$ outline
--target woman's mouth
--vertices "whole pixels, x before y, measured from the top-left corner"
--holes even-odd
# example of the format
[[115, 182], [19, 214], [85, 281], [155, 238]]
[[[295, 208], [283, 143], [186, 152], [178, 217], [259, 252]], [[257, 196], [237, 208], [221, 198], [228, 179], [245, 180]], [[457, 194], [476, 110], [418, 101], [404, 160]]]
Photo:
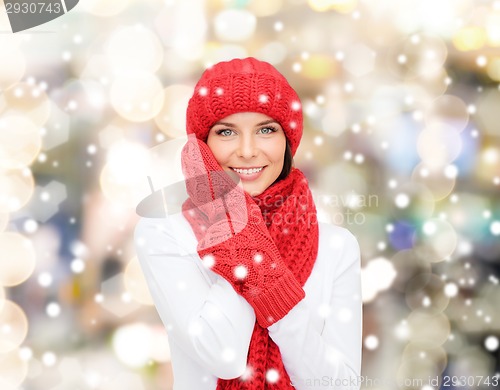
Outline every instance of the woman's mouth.
[[236, 172], [242, 181], [249, 181], [257, 179], [261, 174], [266, 167], [267, 166], [263, 166], [259, 167], [239, 168], [231, 167], [231, 169], [235, 172]]

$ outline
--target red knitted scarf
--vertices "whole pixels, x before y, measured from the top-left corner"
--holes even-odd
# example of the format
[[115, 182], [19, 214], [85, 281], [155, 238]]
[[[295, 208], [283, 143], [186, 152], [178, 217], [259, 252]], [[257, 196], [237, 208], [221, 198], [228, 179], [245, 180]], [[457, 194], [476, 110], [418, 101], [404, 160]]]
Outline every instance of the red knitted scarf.
[[[260, 208], [271, 236], [277, 247], [284, 262], [292, 272], [299, 283], [303, 286], [310, 275], [317, 256], [318, 248], [318, 228], [316, 210], [306, 178], [300, 170], [293, 168], [288, 177], [274, 184], [261, 194], [253, 199]], [[230, 380], [218, 380], [217, 389], [242, 389], [253, 390], [276, 389], [282, 390], [295, 388], [291, 385], [290, 378], [285, 369], [278, 346], [273, 341], [270, 337], [267, 329], [262, 327], [256, 321], [249, 348], [247, 362], [247, 371], [242, 377]], [[199, 241], [204, 232], [199, 228], [205, 223], [204, 217], [197, 212], [189, 198], [184, 205], [184, 215], [191, 225]]]

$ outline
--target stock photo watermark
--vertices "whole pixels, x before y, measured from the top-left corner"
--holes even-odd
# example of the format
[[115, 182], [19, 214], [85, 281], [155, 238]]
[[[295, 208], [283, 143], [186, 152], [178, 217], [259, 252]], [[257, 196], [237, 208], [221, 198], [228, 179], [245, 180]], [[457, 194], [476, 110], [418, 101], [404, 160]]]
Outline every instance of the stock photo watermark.
[[295, 378], [291, 378], [293, 388], [299, 385], [312, 388], [318, 387], [335, 389], [364, 388], [392, 388], [395, 386], [402, 388], [408, 387], [413, 388], [429, 389], [448, 388], [463, 388], [486, 387], [497, 388], [499, 384], [500, 380], [498, 375], [492, 376], [481, 376], [477, 375], [461, 376], [429, 376], [426, 378], [401, 378], [397, 379], [381, 378], [374, 378], [366, 376], [354, 376], [346, 378], [336, 378], [329, 376], [324, 376], [316, 378], [309, 378], [303, 379]]
[[79, 0], [37, 0], [33, 1], [23, 0], [4, 0], [5, 11], [8, 17], [12, 32], [15, 33], [27, 30], [43, 24], [55, 19], [65, 14], [74, 8], [78, 4]]
[[351, 193], [342, 195], [332, 194], [322, 194], [315, 198], [316, 203], [320, 208], [324, 209], [331, 218], [331, 222], [337, 225], [363, 225], [366, 221], [366, 215], [364, 210], [375, 209], [379, 207], [379, 196], [375, 194], [369, 194], [365, 195], [352, 192]]

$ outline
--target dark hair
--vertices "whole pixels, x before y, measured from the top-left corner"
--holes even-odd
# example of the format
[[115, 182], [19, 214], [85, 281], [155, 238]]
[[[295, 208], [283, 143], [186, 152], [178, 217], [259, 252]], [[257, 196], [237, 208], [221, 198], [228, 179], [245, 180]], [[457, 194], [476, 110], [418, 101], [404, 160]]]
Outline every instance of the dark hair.
[[283, 168], [280, 174], [273, 184], [274, 184], [279, 181], [284, 179], [290, 174], [293, 164], [293, 158], [290, 144], [288, 138], [286, 138], [286, 147], [284, 157], [284, 161]]

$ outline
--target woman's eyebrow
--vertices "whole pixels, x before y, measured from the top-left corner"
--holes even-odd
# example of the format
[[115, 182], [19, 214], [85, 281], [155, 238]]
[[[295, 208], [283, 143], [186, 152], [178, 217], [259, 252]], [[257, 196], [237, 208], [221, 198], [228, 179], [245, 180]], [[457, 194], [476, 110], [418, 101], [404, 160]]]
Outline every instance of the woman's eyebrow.
[[212, 127], [219, 125], [221, 125], [229, 127], [236, 127], [236, 125], [228, 122], [224, 122], [218, 121], [220, 122], [216, 122]]
[[272, 123], [275, 123], [279, 125], [280, 124], [276, 121], [272, 119], [269, 119], [271, 120], [267, 120], [259, 123], [255, 126], [260, 126]]

